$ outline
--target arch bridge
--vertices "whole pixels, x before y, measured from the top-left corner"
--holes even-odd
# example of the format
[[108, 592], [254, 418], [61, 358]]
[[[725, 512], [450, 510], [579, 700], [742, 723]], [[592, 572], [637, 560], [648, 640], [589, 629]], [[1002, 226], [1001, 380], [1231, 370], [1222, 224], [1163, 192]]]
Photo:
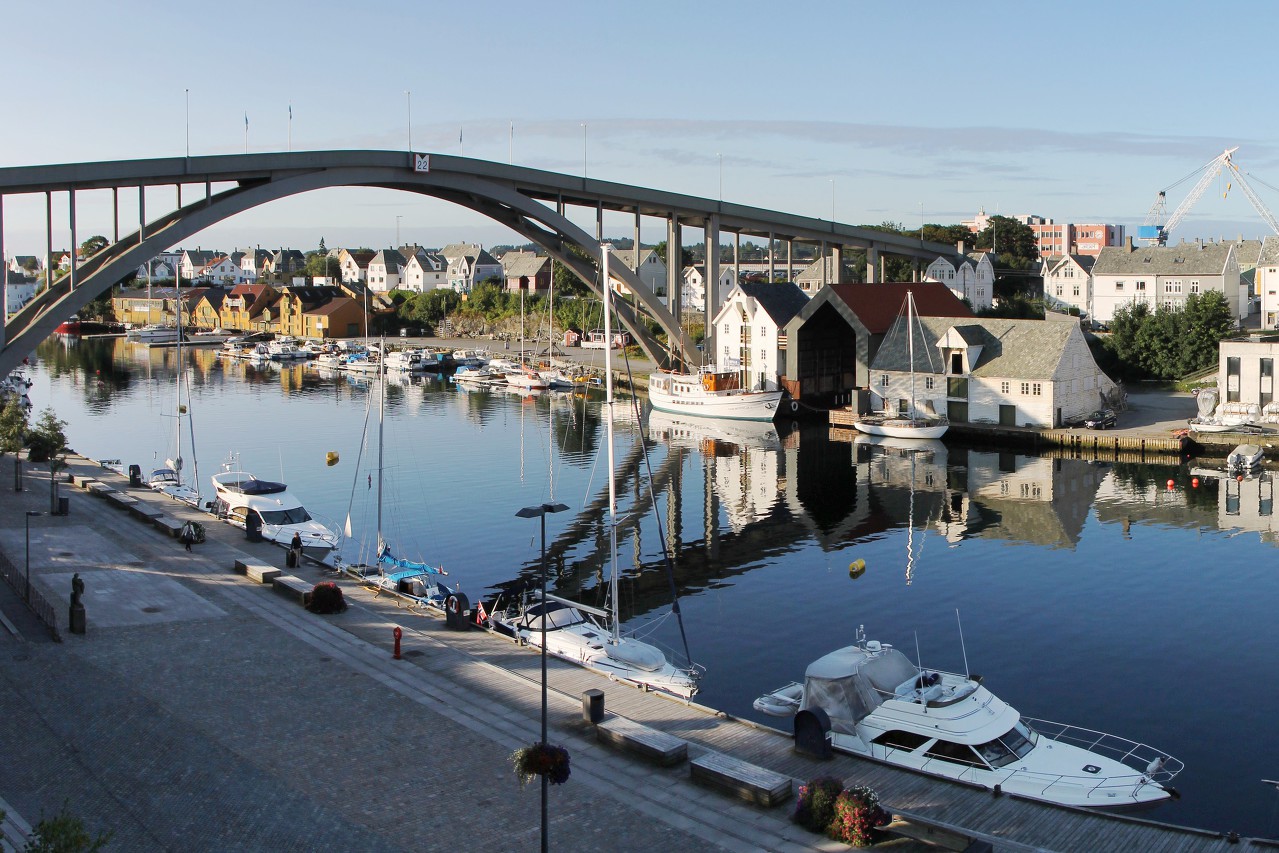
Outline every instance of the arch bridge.
[[[70, 269], [6, 321], [0, 311], [0, 375], [5, 375], [60, 324], [159, 253], [232, 216], [289, 196], [332, 187], [374, 187], [417, 193], [456, 203], [486, 216], [537, 244], [600, 295], [598, 276], [605, 210], [634, 216], [635, 246], [639, 246], [642, 217], [654, 217], [665, 221], [667, 247], [682, 246], [682, 228], [701, 228], [707, 247], [720, 246], [721, 234], [735, 234], [734, 258], [743, 234], [768, 239], [770, 280], [775, 246], [786, 243], [785, 268], [791, 269], [793, 242], [816, 244], [835, 271], [842, 268], [841, 253], [846, 247], [866, 251], [868, 281], [879, 281], [882, 258], [891, 254], [912, 259], [916, 267], [954, 250], [948, 246], [834, 222], [624, 184], [454, 156], [390, 151], [314, 151], [133, 160], [0, 168], [0, 258], [4, 258], [4, 202], [11, 195], [45, 195], [45, 270], [53, 270], [53, 195], [66, 193], [72, 257]], [[672, 250], [663, 302], [633, 270], [614, 262], [610, 274], [634, 294], [635, 304], [614, 300], [622, 324], [658, 365], [700, 362], [698, 350], [680, 325], [682, 270]], [[77, 194], [110, 190], [112, 213], [111, 242], [89, 258], [77, 258]], [[176, 203], [165, 213], [147, 220], [147, 188], [174, 186]], [[121, 232], [121, 193], [137, 189], [137, 225]], [[568, 208], [594, 210], [595, 231], [592, 235], [565, 216]], [[721, 266], [718, 252], [707, 251], [706, 282], [718, 281]], [[717, 287], [706, 287], [706, 317], [719, 311]], [[665, 346], [650, 330], [641, 313], [655, 320], [667, 337]], [[706, 329], [713, 348], [713, 329]]]

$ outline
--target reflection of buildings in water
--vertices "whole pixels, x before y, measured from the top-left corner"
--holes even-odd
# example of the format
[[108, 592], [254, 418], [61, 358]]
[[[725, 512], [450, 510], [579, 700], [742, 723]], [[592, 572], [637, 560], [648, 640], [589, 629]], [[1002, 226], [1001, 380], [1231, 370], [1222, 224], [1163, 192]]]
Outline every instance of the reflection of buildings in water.
[[1104, 467], [1087, 461], [1019, 455], [1005, 452], [969, 450], [967, 456], [968, 491], [978, 506], [978, 512], [983, 518], [979, 530], [970, 529], [969, 534], [1043, 546], [1074, 548], [1077, 544], [1106, 471]]
[[1194, 529], [1218, 526], [1218, 480], [1201, 478], [1200, 486], [1188, 491], [1183, 488], [1167, 489], [1169, 468], [1123, 463], [1116, 463], [1105, 475], [1097, 490], [1094, 502], [1098, 520], [1105, 524], [1122, 524], [1125, 538], [1132, 538], [1131, 526], [1157, 525]]
[[746, 525], [766, 519], [777, 505], [779, 485], [783, 480], [781, 450], [782, 445], [772, 422], [731, 421], [685, 417], [654, 410], [649, 412], [648, 436], [669, 446], [695, 449], [702, 455], [707, 467], [707, 480], [712, 484], [731, 529], [739, 533]]
[[[1139, 489], [1128, 482], [1117, 487], [1119, 506], [1134, 515], [1140, 514], [1141, 522], [1154, 522], [1182, 527], [1214, 527], [1228, 531], [1261, 533], [1261, 541], [1279, 545], [1279, 520], [1275, 520], [1275, 490], [1274, 475], [1265, 470], [1255, 476], [1239, 478], [1211, 468], [1191, 468], [1191, 475], [1199, 483], [1188, 487], [1185, 478], [1177, 478], [1177, 485], [1169, 491], [1165, 477], [1158, 482], [1146, 483]], [[1133, 505], [1141, 506], [1137, 513], [1133, 513]]]

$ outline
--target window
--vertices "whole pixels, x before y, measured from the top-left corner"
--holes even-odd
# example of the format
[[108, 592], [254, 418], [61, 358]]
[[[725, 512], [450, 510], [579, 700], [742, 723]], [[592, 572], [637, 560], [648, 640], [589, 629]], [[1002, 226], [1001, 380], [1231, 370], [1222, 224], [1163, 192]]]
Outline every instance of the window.
[[1136, 284], [1136, 290], [1141, 291], [1146, 291], [1146, 282], [1142, 281], [1138, 281]]
[[925, 390], [934, 390], [934, 376], [926, 376], [925, 379]]
[[977, 753], [994, 767], [1003, 767], [1025, 756], [1033, 747], [1037, 739], [1037, 734], [1023, 723], [1019, 722], [1009, 732], [998, 738], [976, 747]]
[[727, 336], [730, 334], [730, 324], [726, 322], [723, 328], [723, 334]]
[[984, 769], [986, 765], [981, 761], [971, 747], [967, 745], [938, 740], [926, 753], [927, 757], [941, 760], [953, 763], [977, 767]]
[[1030, 392], [1030, 384], [1027, 382], [1021, 382], [1021, 395], [1028, 395]]
[[927, 742], [931, 738], [911, 732], [895, 730], [890, 730], [875, 738], [873, 743], [892, 749], [900, 749], [908, 751], [913, 751]]
[[1117, 281], [1115, 285], [1115, 292], [1120, 293], [1124, 291], [1124, 281]]
[[1035, 396], [1041, 396], [1041, 383], [1033, 383], [1032, 388], [1032, 394]]
[[1195, 280], [1190, 282], [1189, 289], [1189, 293], [1200, 293], [1200, 285], [1199, 281]]
[[1010, 391], [1010, 381], [1001, 381], [1000, 385], [1000, 389], [1001, 393], [1007, 395]]
[[1182, 282], [1178, 280], [1170, 281], [1165, 283], [1165, 294], [1178, 294], [1182, 292]]
[[884, 373], [881, 377], [880, 383], [881, 387], [887, 387], [889, 384], [889, 375]]
[[1227, 357], [1227, 402], [1240, 402], [1240, 367], [1241, 361], [1240, 357]]
[[1073, 296], [1078, 297], [1080, 294], [1080, 289], [1077, 283], [1076, 285], [1073, 286]]

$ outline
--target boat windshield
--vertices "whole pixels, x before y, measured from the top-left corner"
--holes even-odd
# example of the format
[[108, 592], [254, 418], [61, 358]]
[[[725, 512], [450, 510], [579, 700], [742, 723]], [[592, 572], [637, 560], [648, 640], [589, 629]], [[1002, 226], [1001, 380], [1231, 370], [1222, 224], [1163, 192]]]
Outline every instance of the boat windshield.
[[977, 752], [994, 767], [1002, 767], [1024, 757], [1033, 749], [1039, 735], [1023, 723], [1019, 721], [1014, 727], [1000, 737], [976, 747]]
[[260, 512], [263, 522], [267, 524], [277, 525], [300, 524], [311, 520], [311, 517], [303, 507], [299, 506], [291, 509], [279, 510], [265, 510]]

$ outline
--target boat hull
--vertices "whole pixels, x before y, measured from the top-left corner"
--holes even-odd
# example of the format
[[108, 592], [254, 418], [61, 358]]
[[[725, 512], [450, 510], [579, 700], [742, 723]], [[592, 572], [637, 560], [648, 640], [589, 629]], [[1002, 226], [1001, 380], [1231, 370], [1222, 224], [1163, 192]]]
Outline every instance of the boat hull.
[[889, 419], [884, 421], [860, 420], [853, 423], [856, 429], [864, 434], [902, 439], [920, 439], [933, 440], [941, 438], [947, 431], [949, 424], [945, 422], [937, 423]]
[[660, 391], [650, 386], [649, 397], [653, 408], [665, 413], [750, 421], [771, 421], [776, 414], [782, 395], [782, 391], [758, 392], [708, 392], [700, 394], [672, 394]]

